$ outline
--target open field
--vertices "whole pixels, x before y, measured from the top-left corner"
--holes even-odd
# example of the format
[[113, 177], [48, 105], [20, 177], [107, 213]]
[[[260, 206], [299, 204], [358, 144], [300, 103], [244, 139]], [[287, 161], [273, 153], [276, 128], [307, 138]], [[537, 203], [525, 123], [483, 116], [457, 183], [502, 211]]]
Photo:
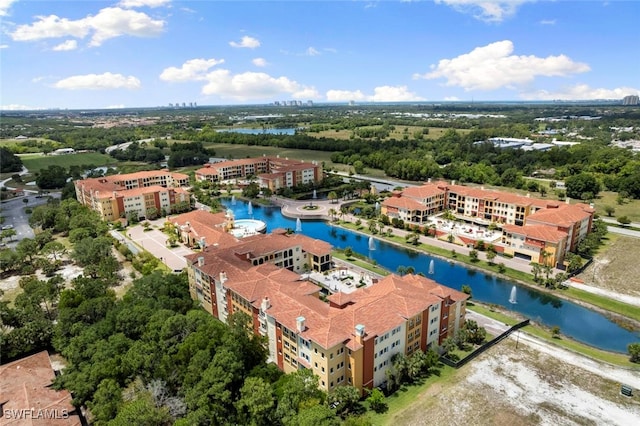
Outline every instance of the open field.
[[412, 394], [402, 406], [395, 405], [391, 396], [389, 413], [385, 415], [375, 415], [372, 419], [376, 425], [428, 425], [451, 424], [470, 425], [605, 425], [619, 425], [634, 424], [640, 416], [640, 400], [637, 395], [630, 399], [620, 395], [620, 382], [596, 374], [590, 369], [583, 368], [543, 351], [537, 350], [520, 341], [519, 345], [512, 339], [507, 339], [457, 371], [445, 371], [442, 378], [419, 392], [406, 392]]
[[[308, 132], [307, 135], [312, 137], [321, 138], [323, 137], [346, 140], [351, 138], [353, 131], [349, 129], [345, 129], [341, 130], [326, 130], [318, 132]], [[395, 126], [395, 130], [391, 131], [389, 137], [384, 140], [395, 139], [402, 140], [405, 134], [411, 139], [415, 139], [413, 135], [415, 131], [421, 131], [424, 127], [416, 126]], [[422, 136], [426, 139], [438, 139], [449, 129], [445, 128], [431, 127], [429, 129], [429, 134]], [[462, 134], [470, 132], [468, 129], [454, 129]], [[376, 126], [367, 126], [363, 128], [373, 128]], [[404, 131], [405, 127], [407, 129], [406, 133]]]
[[640, 296], [640, 282], [636, 279], [640, 274], [640, 262], [638, 262], [638, 255], [640, 252], [640, 239], [618, 235], [616, 239], [611, 239], [606, 248], [601, 250], [595, 257], [593, 262], [578, 276], [587, 284], [624, 294], [636, 296]]
[[92, 152], [87, 153], [83, 153], [64, 155], [53, 155], [45, 156], [41, 154], [26, 154], [21, 156], [24, 166], [33, 174], [52, 165], [57, 165], [67, 168], [71, 166], [93, 165], [97, 167], [100, 166], [115, 165], [119, 162], [108, 155]]
[[617, 198], [618, 194], [616, 192], [604, 191], [599, 193], [599, 197], [594, 200], [596, 211], [600, 216], [606, 216], [606, 213], [604, 209], [605, 206], [610, 206], [614, 208], [615, 212], [612, 217], [616, 218], [622, 216], [626, 216], [633, 222], [640, 222], [640, 200], [627, 199], [625, 203], [621, 205], [617, 205]]

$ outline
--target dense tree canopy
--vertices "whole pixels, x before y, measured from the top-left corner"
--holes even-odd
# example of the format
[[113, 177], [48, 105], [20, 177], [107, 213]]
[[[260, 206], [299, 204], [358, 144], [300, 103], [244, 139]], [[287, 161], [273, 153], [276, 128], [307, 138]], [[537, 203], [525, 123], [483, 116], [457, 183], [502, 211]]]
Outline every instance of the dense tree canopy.
[[22, 161], [18, 156], [14, 154], [10, 151], [3, 147], [0, 147], [0, 169], [3, 173], [12, 172], [17, 172], [21, 171], [23, 166]]

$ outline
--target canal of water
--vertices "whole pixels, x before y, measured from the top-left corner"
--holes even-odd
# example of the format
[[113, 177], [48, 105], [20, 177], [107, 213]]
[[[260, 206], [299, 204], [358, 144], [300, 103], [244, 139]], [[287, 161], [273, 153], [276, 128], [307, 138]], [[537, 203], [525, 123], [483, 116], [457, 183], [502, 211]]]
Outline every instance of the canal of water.
[[[559, 326], [562, 334], [597, 348], [610, 351], [626, 353], [628, 344], [640, 340], [640, 332], [626, 330], [599, 313], [546, 293], [435, 257], [399, 247], [379, 240], [375, 240], [375, 250], [369, 250], [369, 237], [348, 230], [333, 226], [323, 221], [303, 221], [301, 234], [326, 241], [337, 248], [351, 247], [354, 251], [366, 255], [388, 270], [396, 271], [399, 266], [412, 266], [416, 273], [420, 272], [439, 283], [460, 290], [465, 283], [471, 287], [474, 300], [485, 303], [498, 305], [509, 310], [517, 312], [534, 321], [550, 327]], [[278, 228], [296, 228], [296, 220], [287, 218], [281, 215], [279, 207], [269, 207], [253, 206], [251, 218], [266, 221], [269, 231]], [[247, 204], [238, 200], [234, 205], [227, 204], [237, 219], [248, 218]], [[514, 285], [516, 288], [516, 304], [509, 302]], [[433, 259], [433, 274], [429, 274], [429, 266]]]

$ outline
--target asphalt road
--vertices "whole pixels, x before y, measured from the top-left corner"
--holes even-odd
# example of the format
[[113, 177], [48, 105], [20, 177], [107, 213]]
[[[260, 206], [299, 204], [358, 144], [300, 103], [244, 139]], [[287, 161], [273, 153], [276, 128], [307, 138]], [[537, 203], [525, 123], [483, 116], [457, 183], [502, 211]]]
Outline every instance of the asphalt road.
[[[33, 208], [42, 205], [46, 204], [48, 200], [47, 195], [37, 199], [35, 195], [27, 195], [22, 197], [18, 197], [2, 202], [0, 208], [2, 209], [0, 213], [5, 219], [2, 226], [12, 225], [16, 233], [12, 241], [6, 241], [7, 247], [14, 248], [19, 241], [25, 238], [34, 238], [34, 234], [33, 230], [29, 224], [29, 215], [25, 214], [25, 209], [29, 207]], [[52, 193], [48, 195], [56, 198], [60, 197], [60, 193]], [[29, 201], [26, 204], [23, 200], [25, 199]]]

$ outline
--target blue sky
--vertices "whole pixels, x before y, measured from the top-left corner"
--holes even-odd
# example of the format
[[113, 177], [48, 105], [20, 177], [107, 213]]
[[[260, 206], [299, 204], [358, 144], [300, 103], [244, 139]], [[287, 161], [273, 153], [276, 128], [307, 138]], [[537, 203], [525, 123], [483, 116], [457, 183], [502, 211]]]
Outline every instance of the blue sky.
[[430, 1], [180, 1], [176, 0], [52, 1], [0, 0], [0, 108], [5, 109], [151, 107], [183, 102], [204, 105], [258, 104], [287, 100], [334, 102], [542, 100], [617, 99], [640, 91], [638, 18], [640, 13], [639, 1], [434, 0]]

